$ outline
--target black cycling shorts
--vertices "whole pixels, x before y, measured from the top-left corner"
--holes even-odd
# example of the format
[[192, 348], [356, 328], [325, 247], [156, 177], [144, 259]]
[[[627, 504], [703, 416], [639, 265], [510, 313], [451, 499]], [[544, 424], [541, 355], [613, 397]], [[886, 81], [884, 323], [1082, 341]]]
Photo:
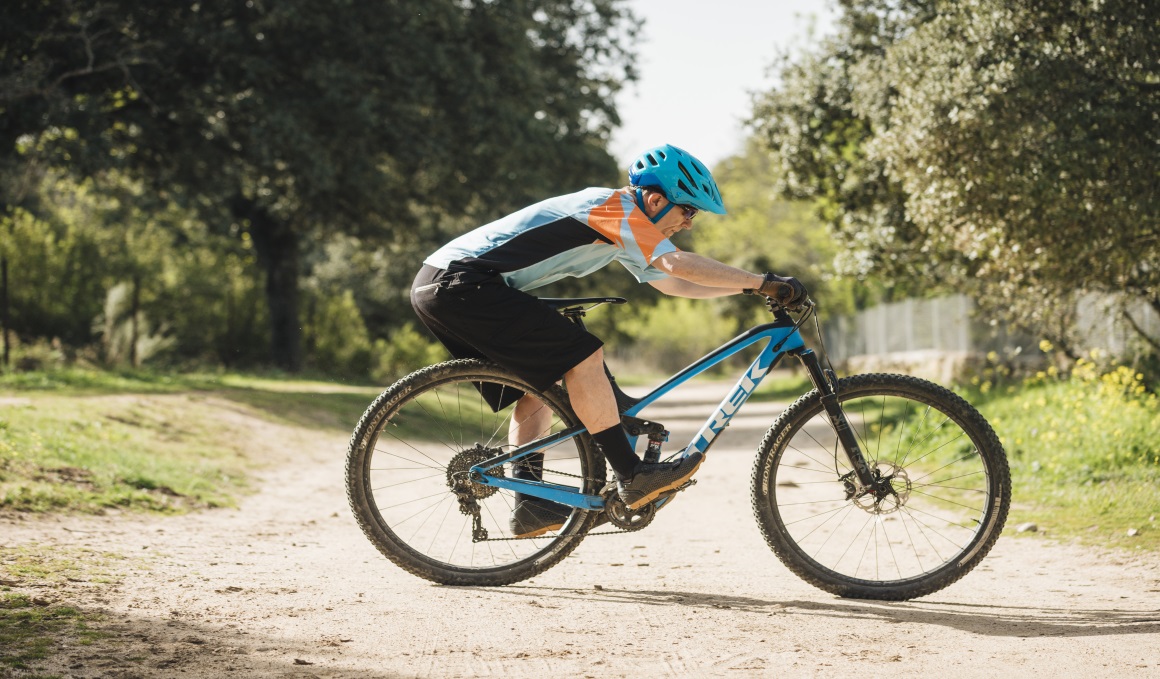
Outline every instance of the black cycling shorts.
[[[531, 295], [508, 286], [498, 273], [469, 270], [444, 270], [424, 264], [414, 281], [411, 292], [412, 305], [421, 321], [456, 358], [486, 358], [507, 369], [541, 392], [561, 380], [564, 374], [601, 348], [603, 342]], [[498, 411], [518, 399], [523, 393], [505, 389], [503, 395], [483, 393], [492, 408]]]

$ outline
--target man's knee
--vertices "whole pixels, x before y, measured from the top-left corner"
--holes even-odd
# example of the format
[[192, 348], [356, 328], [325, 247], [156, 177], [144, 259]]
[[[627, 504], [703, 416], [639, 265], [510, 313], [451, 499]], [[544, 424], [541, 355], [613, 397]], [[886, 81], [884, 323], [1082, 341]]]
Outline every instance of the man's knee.
[[575, 366], [564, 375], [566, 380], [569, 376], [576, 377], [580, 377], [591, 376], [598, 372], [603, 374], [603, 369], [604, 361], [602, 348], [598, 348], [594, 353], [590, 355]]

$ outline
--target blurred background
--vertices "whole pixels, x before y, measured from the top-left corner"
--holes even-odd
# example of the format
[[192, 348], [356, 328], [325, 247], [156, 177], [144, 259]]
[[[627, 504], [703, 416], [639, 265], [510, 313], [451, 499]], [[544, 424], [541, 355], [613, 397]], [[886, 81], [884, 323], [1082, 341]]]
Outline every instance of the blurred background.
[[[540, 199], [590, 186], [621, 186], [629, 160], [646, 147], [672, 142], [710, 163], [730, 211], [727, 217], [702, 216], [678, 245], [750, 269], [799, 276], [819, 303], [830, 349], [843, 361], [895, 362], [917, 352], [958, 361], [942, 372], [967, 377], [981, 355], [996, 363], [1066, 364], [1093, 352], [1155, 378], [1160, 339], [1160, 167], [1160, 6], [1152, 2], [861, 0], [799, 2], [615, 0], [232, 1], [8, 0], [0, 11], [0, 274], [4, 372], [49, 370], [62, 366], [170, 371], [274, 371], [364, 382], [385, 382], [441, 357], [408, 306], [408, 286], [425, 256], [453, 236]], [[590, 277], [539, 290], [542, 295], [603, 294], [628, 296], [633, 304], [590, 317], [590, 326], [625, 356], [649, 356], [652, 369], [676, 369], [763, 317], [751, 298], [692, 302], [663, 298], [614, 266]]]

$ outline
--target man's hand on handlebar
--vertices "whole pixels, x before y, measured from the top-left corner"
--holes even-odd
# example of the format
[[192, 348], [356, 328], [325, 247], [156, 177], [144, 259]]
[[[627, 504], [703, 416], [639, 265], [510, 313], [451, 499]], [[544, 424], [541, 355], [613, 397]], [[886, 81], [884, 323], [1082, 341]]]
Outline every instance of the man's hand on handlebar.
[[772, 299], [782, 306], [791, 309], [798, 307], [808, 299], [808, 293], [804, 285], [794, 277], [783, 277], [770, 273], [765, 273], [762, 285], [757, 289], [745, 291], [751, 294], [759, 294]]

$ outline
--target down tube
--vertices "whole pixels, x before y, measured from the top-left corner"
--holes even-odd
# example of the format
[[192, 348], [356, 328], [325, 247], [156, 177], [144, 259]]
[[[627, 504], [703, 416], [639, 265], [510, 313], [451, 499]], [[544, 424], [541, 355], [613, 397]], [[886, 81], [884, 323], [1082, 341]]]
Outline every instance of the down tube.
[[772, 338], [731, 391], [719, 405], [715, 413], [702, 427], [686, 450], [686, 455], [696, 451], [705, 453], [757, 387], [777, 361], [786, 351], [802, 347], [801, 336], [795, 336], [797, 346], [783, 347], [776, 351], [772, 348], [774, 344]]

